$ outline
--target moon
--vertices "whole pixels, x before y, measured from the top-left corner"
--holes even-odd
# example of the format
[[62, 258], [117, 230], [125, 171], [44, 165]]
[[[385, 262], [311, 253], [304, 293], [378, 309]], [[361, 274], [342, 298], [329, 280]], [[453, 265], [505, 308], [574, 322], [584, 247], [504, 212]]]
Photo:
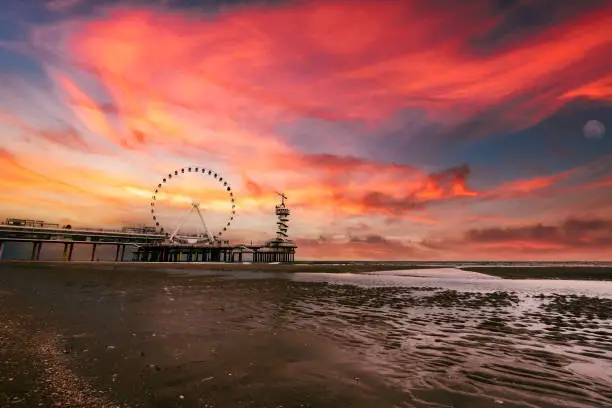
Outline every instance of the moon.
[[603, 137], [605, 133], [606, 129], [604, 124], [597, 120], [590, 120], [583, 126], [583, 132], [584, 136], [588, 139], [599, 139]]

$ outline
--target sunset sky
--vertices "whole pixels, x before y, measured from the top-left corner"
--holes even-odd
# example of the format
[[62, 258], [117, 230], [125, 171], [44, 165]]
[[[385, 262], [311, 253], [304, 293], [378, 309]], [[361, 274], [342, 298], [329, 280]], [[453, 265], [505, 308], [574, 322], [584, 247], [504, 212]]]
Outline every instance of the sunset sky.
[[[237, 215], [227, 237], [234, 241], [262, 241], [274, 237], [276, 191], [285, 191], [293, 212], [289, 233], [298, 245], [297, 259], [472, 260], [612, 260], [612, 2], [603, 0], [337, 0], [276, 1], [132, 0], [4, 0], [0, 20], [0, 217], [34, 218], [76, 226], [115, 228], [130, 223], [151, 223], [150, 201], [153, 190], [169, 171], [195, 165], [218, 171], [236, 195]], [[187, 199], [161, 201], [168, 229], [189, 209], [188, 199], [199, 199], [211, 219], [226, 217], [228, 209], [219, 203], [228, 201], [205, 176], [187, 184], [169, 186], [167, 191]]]

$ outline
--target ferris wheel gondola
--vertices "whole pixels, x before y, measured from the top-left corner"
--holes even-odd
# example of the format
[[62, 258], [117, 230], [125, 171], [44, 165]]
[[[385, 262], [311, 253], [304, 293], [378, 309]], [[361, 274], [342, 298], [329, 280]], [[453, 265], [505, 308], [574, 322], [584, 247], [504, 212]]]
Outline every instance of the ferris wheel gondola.
[[[210, 244], [221, 241], [224, 233], [229, 229], [236, 214], [236, 206], [234, 194], [228, 182], [216, 171], [202, 167], [185, 167], [173, 171], [164, 177], [154, 190], [151, 203], [151, 214], [155, 227], [159, 229], [161, 233], [165, 233], [170, 241], [180, 240], [179, 232], [190, 215], [196, 214], [204, 233], [197, 237], [196, 241], [202, 242]], [[190, 173], [199, 175], [203, 177], [210, 177], [218, 183], [218, 186], [227, 192], [229, 201], [231, 204], [231, 211], [223, 225], [218, 231], [212, 231], [208, 228], [201, 210], [201, 204], [199, 200], [193, 198], [188, 214], [187, 212], [170, 235], [167, 233], [161, 224], [157, 210], [158, 195], [172, 183], [170, 182]]]

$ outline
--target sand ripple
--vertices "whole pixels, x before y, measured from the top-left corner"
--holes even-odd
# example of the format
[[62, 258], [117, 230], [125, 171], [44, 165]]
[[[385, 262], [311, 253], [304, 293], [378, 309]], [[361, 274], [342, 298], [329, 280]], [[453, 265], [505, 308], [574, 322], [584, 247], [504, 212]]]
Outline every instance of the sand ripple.
[[[612, 382], [607, 380], [607, 373], [612, 371], [612, 300], [582, 296], [542, 295], [525, 297], [509, 292], [471, 293], [433, 288], [367, 288], [345, 285], [330, 285], [322, 283], [294, 284], [290, 288], [292, 300], [287, 307], [286, 320], [305, 329], [314, 330], [349, 348], [357, 350], [370, 367], [386, 375], [389, 380], [404, 387], [408, 391], [443, 388], [449, 393], [460, 392], [474, 397], [486, 395], [492, 401], [523, 406], [547, 406], [598, 407], [612, 405]], [[443, 401], [436, 401], [435, 393], [426, 393], [420, 398], [438, 406], [445, 406]], [[578, 361], [590, 368], [576, 374], [571, 365]]]

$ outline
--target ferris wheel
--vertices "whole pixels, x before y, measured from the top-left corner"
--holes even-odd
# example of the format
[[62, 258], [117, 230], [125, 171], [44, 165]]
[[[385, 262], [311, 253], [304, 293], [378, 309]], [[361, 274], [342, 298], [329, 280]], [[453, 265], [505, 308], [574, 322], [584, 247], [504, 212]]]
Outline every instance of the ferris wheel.
[[[151, 203], [151, 214], [155, 227], [160, 229], [160, 233], [165, 233], [170, 241], [177, 241], [186, 240], [191, 243], [202, 242], [211, 244], [220, 241], [224, 233], [229, 229], [236, 214], [235, 198], [231, 188], [227, 181], [216, 171], [202, 167], [183, 167], [167, 174], [156, 187], [153, 193]], [[204, 209], [200, 199], [192, 197], [188, 199], [184, 196], [182, 202], [185, 207], [189, 207], [189, 211], [185, 212], [171, 234], [167, 234], [160, 218], [161, 195], [171, 189], [174, 184], [178, 184], [187, 177], [191, 178], [190, 182], [200, 182], [204, 179], [212, 180], [216, 189], [215, 197], [218, 201], [223, 198], [218, 194], [223, 192], [227, 194], [223, 200], [227, 203], [225, 210], [226, 213], [221, 223], [217, 222], [216, 230], [212, 230], [208, 227], [203, 214]], [[200, 233], [187, 238], [179, 235], [180, 229], [184, 227], [189, 217], [196, 215], [196, 223]], [[193, 180], [194, 176], [201, 180]]]

